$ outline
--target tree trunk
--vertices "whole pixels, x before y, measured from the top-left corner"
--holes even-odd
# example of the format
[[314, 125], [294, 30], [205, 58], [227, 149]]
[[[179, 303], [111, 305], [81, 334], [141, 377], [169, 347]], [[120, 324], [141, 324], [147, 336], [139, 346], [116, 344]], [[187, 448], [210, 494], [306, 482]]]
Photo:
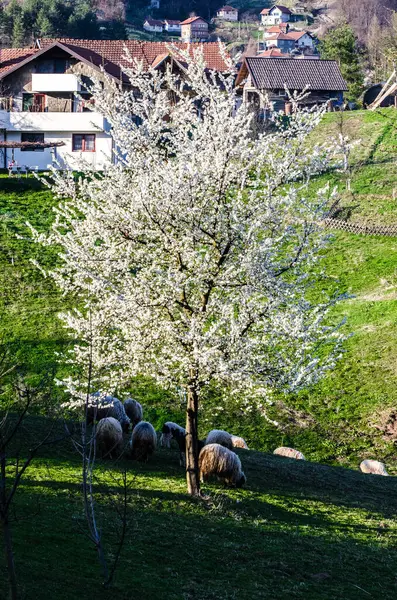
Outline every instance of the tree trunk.
[[186, 473], [188, 493], [193, 496], [198, 496], [200, 493], [200, 485], [198, 461], [198, 395], [195, 386], [189, 386], [188, 390], [187, 399], [186, 428]]
[[17, 600], [17, 581], [16, 574], [12, 544], [10, 525], [7, 516], [2, 525], [4, 539], [5, 551], [7, 563], [7, 567], [9, 579], [9, 594], [10, 600]]

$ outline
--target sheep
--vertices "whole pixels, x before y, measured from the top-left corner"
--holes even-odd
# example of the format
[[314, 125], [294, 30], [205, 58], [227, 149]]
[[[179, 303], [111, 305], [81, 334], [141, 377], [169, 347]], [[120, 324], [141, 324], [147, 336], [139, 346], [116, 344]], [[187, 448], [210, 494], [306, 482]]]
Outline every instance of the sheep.
[[249, 449], [247, 444], [243, 438], [233, 435], [231, 435], [233, 447], [236, 448]]
[[280, 447], [275, 450], [274, 450], [273, 454], [282, 456], [299, 460], [305, 460], [305, 458], [303, 454], [299, 451], [292, 448], [286, 447]]
[[141, 405], [138, 401], [131, 398], [129, 398], [124, 401], [124, 407], [126, 414], [131, 421], [133, 429], [137, 424], [143, 420], [143, 410]]
[[367, 459], [360, 462], [360, 470], [364, 473], [386, 476], [389, 475], [387, 471], [384, 463], [375, 460]]
[[199, 455], [199, 461], [200, 479], [203, 483], [210, 475], [216, 475], [219, 479], [223, 479], [227, 485], [233, 485], [237, 487], [242, 487], [246, 482], [246, 478], [241, 467], [241, 462], [238, 456], [232, 451], [217, 443], [212, 443], [204, 446]]
[[118, 420], [113, 417], [105, 417], [99, 421], [96, 431], [96, 442], [99, 453], [104, 457], [107, 456], [112, 458], [112, 455], [118, 455], [121, 453], [123, 445], [123, 434], [121, 425]]
[[229, 433], [223, 430], [218, 430], [214, 429], [209, 432], [205, 441], [206, 445], [211, 444], [219, 444], [229, 449], [229, 450], [233, 450], [233, 446], [232, 437]]
[[157, 444], [157, 436], [153, 426], [148, 422], [142, 421], [137, 424], [132, 433], [130, 442], [131, 456], [140, 461], [147, 461], [149, 456], [154, 452]]
[[[179, 425], [173, 422], [166, 422], [163, 426], [160, 441], [162, 447], [170, 448], [170, 443], [173, 438], [178, 444], [180, 454], [179, 459], [180, 466], [186, 466], [186, 430]], [[204, 441], [198, 439], [198, 449], [199, 453], [204, 446]]]
[[130, 419], [126, 414], [122, 402], [117, 398], [110, 396], [101, 397], [98, 391], [90, 396], [87, 408], [87, 423], [91, 423], [95, 421], [99, 421], [107, 417], [112, 417], [119, 421], [122, 427], [123, 431], [128, 432], [130, 424]]

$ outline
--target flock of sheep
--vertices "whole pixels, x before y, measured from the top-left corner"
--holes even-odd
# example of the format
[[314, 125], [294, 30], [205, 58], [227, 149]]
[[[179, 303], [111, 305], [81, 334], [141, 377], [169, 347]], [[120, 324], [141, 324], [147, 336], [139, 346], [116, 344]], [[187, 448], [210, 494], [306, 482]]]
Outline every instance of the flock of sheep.
[[[96, 436], [97, 449], [102, 456], [112, 458], [120, 455], [124, 450], [123, 432], [128, 432], [132, 426], [131, 438], [129, 444], [129, 452], [132, 458], [141, 461], [146, 461], [155, 450], [157, 445], [157, 434], [151, 423], [143, 420], [143, 409], [139, 402], [130, 398], [123, 403], [119, 400], [111, 396], [101, 397], [97, 394], [92, 394], [87, 409], [87, 423], [97, 421]], [[234, 453], [234, 448], [248, 449], [246, 442], [240, 437], [232, 435], [222, 430], [211, 430], [205, 440], [199, 440], [199, 462], [200, 478], [202, 482], [212, 476], [216, 476], [227, 484], [239, 487], [245, 484], [246, 478], [242, 468], [240, 458]], [[185, 466], [186, 430], [175, 422], [167, 422], [163, 426], [160, 441], [161, 446], [170, 448], [171, 440], [175, 440], [179, 448], [180, 464]], [[364, 460], [360, 465], [361, 471], [365, 473], [384, 475], [388, 475], [384, 464], [374, 460]], [[304, 455], [299, 451], [285, 446], [275, 449], [274, 454], [305, 461]]]

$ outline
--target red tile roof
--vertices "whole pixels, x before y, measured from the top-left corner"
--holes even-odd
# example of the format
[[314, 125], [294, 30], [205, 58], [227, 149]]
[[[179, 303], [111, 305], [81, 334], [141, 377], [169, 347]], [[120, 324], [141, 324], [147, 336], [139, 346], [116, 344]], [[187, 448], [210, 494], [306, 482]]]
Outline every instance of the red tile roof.
[[20, 62], [33, 54], [37, 52], [37, 50], [30, 48], [6, 48], [4, 49], [0, 49], [0, 73], [12, 68]]
[[195, 17], [191, 17], [181, 22], [181, 25], [185, 25], [190, 24], [197, 20], [200, 20], [206, 23], [208, 22], [206, 20], [199, 16], [193, 16]]
[[[121, 67], [127, 67], [131, 65], [125, 57], [124, 50], [126, 47], [132, 57], [142, 61], [145, 68], [161, 61], [165, 54], [171, 54], [166, 42], [146, 42], [135, 40], [88, 40], [64, 38], [54, 39], [41, 39], [40, 45], [42, 50], [58, 42], [65, 48], [97, 68], [103, 66], [110, 75], [120, 78], [121, 74]], [[203, 49], [205, 60], [209, 69], [225, 71], [227, 67], [220, 53], [218, 42], [202, 43], [175, 43], [176, 47], [185, 50], [189, 48], [191, 54], [199, 47]], [[0, 50], [0, 75], [4, 76], [7, 71], [13, 69], [24, 60], [40, 52], [39, 48], [22, 48], [18, 49], [6, 49]]]
[[273, 47], [269, 49], [258, 54], [257, 57], [270, 58], [290, 58], [289, 54], [282, 53], [281, 50], [275, 47]]
[[281, 32], [285, 33], [288, 27], [288, 23], [280, 23], [279, 25], [275, 25], [270, 27], [266, 29], [266, 33], [281, 33]]

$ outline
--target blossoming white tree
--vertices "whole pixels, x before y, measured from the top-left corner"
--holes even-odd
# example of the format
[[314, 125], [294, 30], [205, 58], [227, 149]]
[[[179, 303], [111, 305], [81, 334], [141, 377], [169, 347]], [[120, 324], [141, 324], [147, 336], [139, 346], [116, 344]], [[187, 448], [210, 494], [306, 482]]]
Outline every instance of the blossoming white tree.
[[[197, 438], [197, 415], [202, 390], [209, 382], [227, 387], [244, 406], [266, 406], [272, 389], [295, 390], [317, 381], [336, 362], [342, 339], [338, 325], [330, 325], [328, 311], [337, 298], [326, 298], [312, 289], [320, 274], [318, 260], [326, 241], [319, 224], [329, 199], [327, 188], [312, 196], [306, 193], [311, 176], [328, 168], [331, 152], [324, 147], [306, 144], [307, 137], [320, 120], [323, 111], [295, 112], [287, 127], [253, 140], [250, 111], [243, 105], [237, 111], [233, 74], [221, 76], [207, 71], [201, 54], [177, 56], [184, 69], [184, 75], [146, 71], [134, 61], [126, 72], [131, 81], [131, 90], [123, 91], [110, 80], [95, 89], [95, 106], [110, 122], [119, 160], [101, 175], [82, 165], [86, 176], [77, 180], [69, 173], [54, 172], [53, 188], [62, 199], [50, 237], [40, 240], [62, 246], [62, 264], [53, 274], [62, 289], [78, 295], [81, 307], [62, 316], [79, 342], [74, 349], [74, 363], [93, 366], [93, 378], [99, 387], [111, 391], [137, 374], [149, 375], [165, 385], [184, 388], [187, 399], [187, 482], [190, 495], [199, 493]], [[67, 383], [74, 398], [79, 398], [78, 386], [71, 378]]]

